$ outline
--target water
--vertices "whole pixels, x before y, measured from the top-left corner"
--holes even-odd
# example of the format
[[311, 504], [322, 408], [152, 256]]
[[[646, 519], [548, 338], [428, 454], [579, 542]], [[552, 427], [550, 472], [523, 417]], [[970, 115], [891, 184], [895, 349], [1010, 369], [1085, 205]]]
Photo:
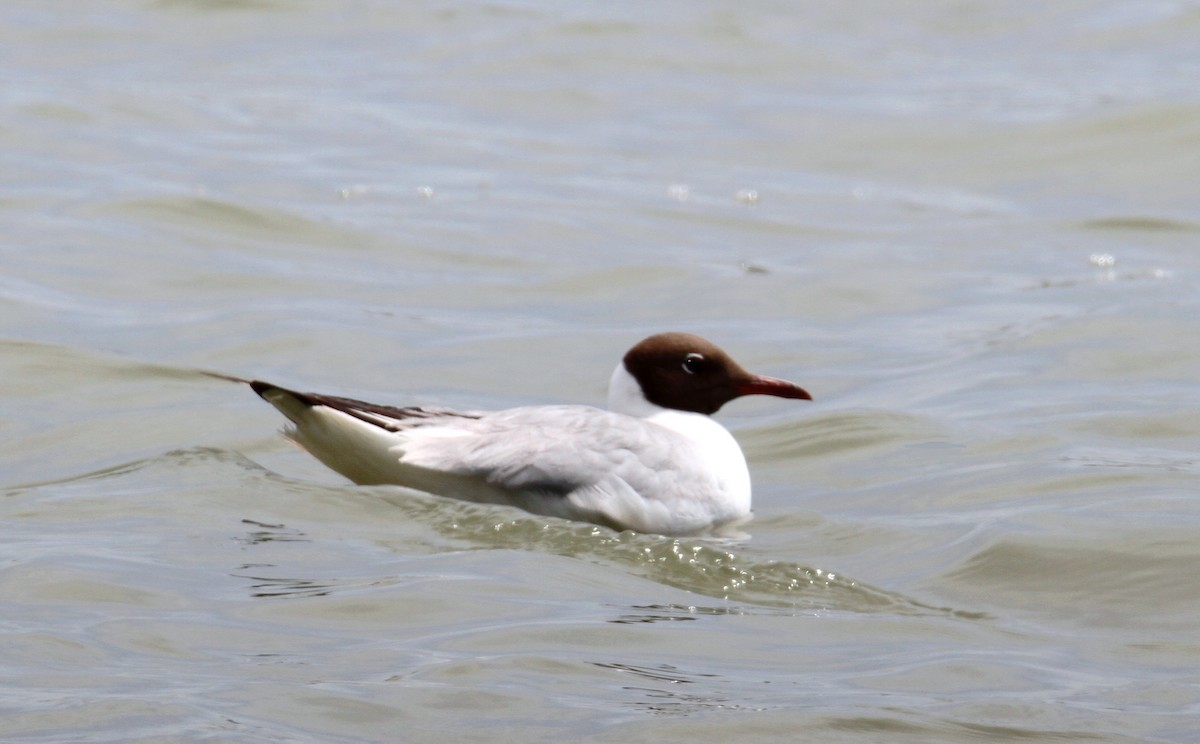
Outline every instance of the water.
[[[1188, 2], [741, 4], [609, 4], [597, 9], [543, 4], [174, 2], [7, 3], [0, 13], [3, 59], [0, 231], [0, 475], [4, 540], [0, 566], [0, 737], [5, 741], [638, 741], [687, 740], [1192, 742], [1200, 728], [1200, 553], [1197, 286], [1200, 7]], [[709, 335], [752, 369], [801, 382], [817, 401], [744, 400], [720, 414], [746, 448], [754, 477], [756, 517], [745, 540], [671, 539], [611, 531], [393, 489], [350, 487], [278, 436], [279, 416], [248, 391], [198, 374], [202, 368], [385, 402], [490, 407], [539, 402], [601, 402], [609, 369], [634, 340], [671, 327]]]

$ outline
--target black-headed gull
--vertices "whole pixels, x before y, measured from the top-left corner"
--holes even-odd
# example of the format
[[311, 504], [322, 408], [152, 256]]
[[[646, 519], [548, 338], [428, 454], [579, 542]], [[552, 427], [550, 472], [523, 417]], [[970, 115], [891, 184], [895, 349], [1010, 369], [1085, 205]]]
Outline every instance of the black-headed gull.
[[785, 380], [751, 374], [714, 344], [695, 335], [673, 332], [654, 335], [632, 347], [615, 369], [609, 382], [608, 410], [579, 405], [528, 406], [488, 412], [466, 412], [430, 407], [389, 407], [346, 398], [291, 391], [263, 381], [249, 382], [254, 390], [292, 421], [287, 435], [330, 468], [359, 484], [395, 484], [474, 501], [515, 505], [535, 513], [597, 523], [615, 528], [670, 535], [699, 533], [735, 524], [749, 517], [751, 508], [750, 478], [744, 456], [733, 436], [710, 416], [735, 397], [758, 394], [811, 401], [805, 389]]

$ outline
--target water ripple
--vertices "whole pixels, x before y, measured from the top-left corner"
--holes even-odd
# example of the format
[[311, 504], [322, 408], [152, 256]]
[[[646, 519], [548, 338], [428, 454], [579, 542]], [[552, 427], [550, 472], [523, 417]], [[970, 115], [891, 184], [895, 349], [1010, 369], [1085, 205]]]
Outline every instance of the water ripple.
[[[628, 531], [618, 533], [604, 527], [529, 514], [507, 507], [465, 502], [389, 487], [332, 486], [295, 481], [271, 472], [238, 454], [215, 448], [195, 448], [175, 451], [74, 478], [10, 489], [9, 495], [33, 496], [44, 488], [50, 497], [77, 491], [96, 492], [97, 482], [104, 482], [103, 490], [142, 497], [167, 509], [157, 495], [169, 490], [177, 495], [193, 487], [205, 493], [255, 494], [255, 504], [266, 504], [273, 494], [280, 499], [270, 507], [274, 514], [293, 503], [298, 523], [317, 524], [335, 517], [343, 523], [337, 528], [362, 538], [378, 530], [396, 537], [386, 542], [394, 551], [515, 550], [547, 553], [602, 565], [725, 604], [664, 605], [647, 614], [631, 612], [625, 621], [650, 622], [704, 614], [773, 611], [810, 613], [841, 612], [944, 616], [975, 620], [986, 615], [936, 606], [826, 570], [791, 561], [756, 556], [746, 544], [706, 537], [674, 538]], [[389, 583], [389, 577], [369, 576], [350, 580], [293, 576], [274, 578], [252, 572], [253, 564], [245, 564], [235, 574], [251, 581], [254, 597], [315, 596]], [[234, 538], [246, 546], [285, 542], [315, 542], [325, 539], [306, 528], [279, 523], [277, 516], [265, 521], [238, 516], [251, 529]], [[133, 506], [126, 500], [119, 509]]]
[[495, 521], [499, 508], [450, 502], [459, 517], [440, 528], [481, 548], [536, 550], [615, 566], [652, 581], [730, 603], [742, 603], [758, 608], [805, 612], [873, 612], [908, 615], [941, 615], [974, 620], [988, 617], [983, 614], [935, 606], [828, 571], [794, 562], [752, 556], [747, 548], [708, 538], [672, 538], [628, 531], [617, 533], [602, 527], [527, 516]]

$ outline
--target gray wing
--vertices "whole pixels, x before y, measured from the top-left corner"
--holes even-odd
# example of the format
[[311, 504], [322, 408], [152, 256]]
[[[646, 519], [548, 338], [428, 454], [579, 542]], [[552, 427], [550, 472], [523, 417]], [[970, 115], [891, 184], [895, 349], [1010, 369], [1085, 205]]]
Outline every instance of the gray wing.
[[667, 482], [685, 480], [698, 469], [685, 467], [689, 457], [695, 456], [686, 440], [666, 429], [626, 416], [584, 406], [538, 406], [512, 409], [485, 414], [479, 418], [450, 421], [406, 432], [401, 461], [420, 467], [478, 477], [501, 489], [564, 495], [619, 480], [641, 495], [662, 493]]

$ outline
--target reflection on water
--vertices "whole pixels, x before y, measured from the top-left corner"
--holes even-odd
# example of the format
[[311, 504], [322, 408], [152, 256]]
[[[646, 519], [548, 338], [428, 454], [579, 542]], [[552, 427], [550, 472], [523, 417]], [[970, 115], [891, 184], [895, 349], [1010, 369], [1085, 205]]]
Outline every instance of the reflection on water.
[[336, 593], [343, 593], [390, 586], [395, 584], [398, 580], [385, 577], [379, 578], [375, 577], [354, 579], [312, 579], [273, 577], [258, 575], [275, 566], [263, 565], [244, 565], [233, 576], [250, 582], [251, 597], [272, 599], [303, 598], [327, 596]]
[[241, 519], [243, 524], [253, 525], [262, 528], [249, 532], [243, 537], [235, 538], [249, 545], [266, 542], [283, 541], [291, 542], [300, 541], [309, 541], [308, 537], [301, 531], [292, 529], [282, 524], [268, 524], [249, 519]]
[[692, 621], [696, 620], [698, 615], [730, 613], [737, 613], [736, 608], [722, 608], [719, 612], [711, 608], [674, 605], [631, 606], [627, 612], [607, 621], [617, 624]]
[[[610, 566], [662, 584], [727, 602], [800, 612], [876, 612], [902, 614], [943, 614], [968, 619], [985, 619], [985, 614], [934, 606], [827, 571], [785, 561], [751, 556], [749, 549], [720, 539], [663, 537], [626, 531], [618, 533], [599, 526], [525, 514], [514, 508], [475, 504], [385, 487], [346, 490], [365, 500], [384, 500], [394, 512], [386, 517], [410, 525], [418, 524], [451, 540], [456, 546], [479, 550], [523, 550], [549, 553]], [[303, 490], [306, 485], [263, 470], [235, 454], [201, 447], [191, 451], [181, 451], [86, 476], [82, 480], [111, 477], [113, 473], [136, 474], [140, 469], [158, 470], [165, 462], [179, 464], [205, 459], [236, 466], [249, 489], [280, 485]], [[389, 577], [347, 580], [264, 576], [260, 570], [255, 575], [235, 574], [252, 582], [250, 586], [255, 597], [315, 596], [389, 584]], [[314, 542], [314, 538], [301, 529], [245, 518], [241, 522], [258, 528], [235, 539], [247, 546], [281, 542]], [[693, 607], [688, 612], [728, 612], [731, 608], [708, 609]]]
[[[386, 503], [392, 513], [385, 516], [409, 526], [418, 525], [452, 540], [451, 544], [476, 550], [524, 550], [559, 555], [610, 566], [659, 583], [730, 603], [800, 612], [874, 612], [894, 614], [936, 614], [975, 620], [987, 618], [986, 614], [931, 605], [818, 568], [752, 555], [749, 548], [724, 539], [664, 537], [627, 531], [618, 533], [600, 526], [526, 514], [514, 508], [470, 503], [390, 487], [348, 488], [341, 489], [357, 500]], [[251, 492], [267, 488], [282, 488], [304, 494], [313, 487], [269, 472], [238, 454], [211, 448], [194, 448], [109, 468], [83, 476], [12, 490], [9, 495], [33, 495], [39, 486], [61, 492], [84, 488], [95, 482], [127, 477], [131, 482], [153, 481], [165, 471], [179, 475], [182, 469], [234, 466], [228, 475], [242, 480], [241, 487]], [[234, 574], [248, 581], [255, 597], [317, 596], [391, 584], [391, 577], [320, 579], [263, 575], [264, 564], [246, 563]], [[317, 540], [303, 529], [241, 517], [241, 524], [257, 528], [233, 538], [248, 548], [273, 543], [310, 543]], [[691, 611], [728, 612], [728, 607]], [[254, 567], [254, 575], [242, 573]]]
[[[763, 711], [765, 707], [746, 702], [736, 702], [727, 694], [721, 694], [720, 688], [729, 684], [717, 674], [695, 671], [688, 671], [674, 665], [664, 664], [651, 667], [614, 662], [592, 662], [596, 667], [643, 680], [641, 684], [623, 684], [622, 689], [636, 696], [628, 705], [658, 715], [686, 715], [707, 710], [720, 710]], [[646, 681], [657, 686], [645, 686]]]

